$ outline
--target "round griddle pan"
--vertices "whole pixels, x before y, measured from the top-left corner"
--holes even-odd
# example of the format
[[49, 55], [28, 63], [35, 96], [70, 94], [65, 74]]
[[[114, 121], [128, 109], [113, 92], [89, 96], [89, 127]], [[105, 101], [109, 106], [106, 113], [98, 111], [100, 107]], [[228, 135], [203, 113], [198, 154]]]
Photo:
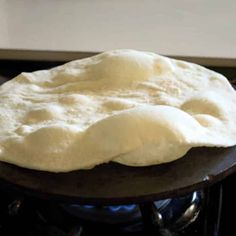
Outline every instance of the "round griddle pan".
[[[189, 151], [185, 157], [171, 163], [147, 167], [141, 167], [137, 168], [124, 166], [112, 163], [99, 166], [91, 170], [77, 171], [57, 174], [26, 169], [0, 162], [0, 187], [7, 187], [11, 190], [16, 190], [28, 195], [54, 200], [66, 201], [87, 204], [117, 204], [136, 203], [174, 197], [180, 195], [206, 187], [220, 180], [236, 171], [236, 146], [229, 148], [195, 148]], [[22, 71], [33, 71], [50, 67], [62, 64], [62, 62], [36, 62], [2, 61], [1, 74], [9, 79], [17, 75]], [[214, 67], [213, 69], [221, 73], [226, 74], [228, 78], [234, 78], [234, 71], [228, 71], [223, 68]], [[234, 85], [235, 81], [231, 80]]]
[[41, 198], [55, 200], [73, 202], [84, 204], [93, 204], [97, 205], [102, 204], [124, 204], [145, 202], [174, 197], [203, 188], [220, 180], [236, 171], [236, 146], [229, 148], [194, 148], [187, 153], [183, 158], [170, 163], [146, 167], [130, 167], [112, 163], [101, 165], [89, 170], [82, 170], [65, 173], [53, 173], [31, 170], [0, 162], [0, 182], [1, 186], [8, 187], [22, 192], [22, 193]]

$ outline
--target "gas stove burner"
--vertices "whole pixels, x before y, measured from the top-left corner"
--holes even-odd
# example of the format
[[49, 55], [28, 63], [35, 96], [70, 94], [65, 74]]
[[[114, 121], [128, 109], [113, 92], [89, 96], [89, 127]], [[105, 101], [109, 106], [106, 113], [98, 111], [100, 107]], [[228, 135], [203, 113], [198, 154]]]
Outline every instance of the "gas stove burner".
[[[171, 228], [177, 231], [184, 228], [196, 219], [200, 210], [201, 202], [202, 204], [203, 195], [202, 191], [198, 191], [179, 198], [167, 199], [154, 202], [152, 206], [154, 217], [156, 221], [155, 223], [159, 224], [159, 227], [166, 227]], [[142, 221], [142, 210], [137, 204], [123, 205], [103, 206], [85, 205], [69, 204], [64, 204], [60, 206], [62, 206], [65, 211], [79, 219], [79, 221], [86, 221], [111, 225], [137, 223]]]
[[[75, 216], [83, 220], [87, 220], [97, 222], [108, 224], [117, 224], [133, 222], [140, 220], [141, 216], [141, 213], [138, 205], [136, 204], [124, 205], [102, 206], [86, 205], [70, 204], [72, 205], [63, 205], [63, 207], [66, 211]], [[162, 209], [166, 207], [170, 202], [170, 198], [165, 200], [155, 202], [155, 204], [158, 209]]]

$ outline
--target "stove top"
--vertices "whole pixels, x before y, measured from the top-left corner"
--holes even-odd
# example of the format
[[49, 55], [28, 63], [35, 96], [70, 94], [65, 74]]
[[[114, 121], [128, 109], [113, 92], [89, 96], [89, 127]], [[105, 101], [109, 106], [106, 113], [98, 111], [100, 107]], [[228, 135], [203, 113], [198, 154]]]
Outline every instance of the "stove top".
[[139, 204], [104, 206], [85, 205], [65, 203], [34, 198], [14, 192], [7, 192], [1, 188], [0, 216], [0, 235], [5, 236], [17, 235], [36, 236], [42, 235], [49, 236], [81, 236], [104, 235], [115, 235], [119, 236], [126, 235], [138, 235], [175, 236], [212, 236], [227, 235], [228, 229], [231, 228], [231, 233], [236, 232], [230, 224], [228, 220], [230, 216], [228, 214], [229, 209], [233, 210], [232, 201], [232, 194], [229, 194], [230, 188], [235, 181], [236, 176], [232, 175], [222, 182], [214, 185], [210, 188], [191, 193], [177, 198], [160, 200], [155, 202], [148, 202]]
[[[109, 234], [118, 235], [142, 235], [148, 231], [153, 234], [162, 236], [167, 235], [201, 235], [199, 226], [200, 222], [198, 218], [203, 206], [204, 199], [204, 195], [203, 191], [198, 191], [178, 198], [161, 200], [156, 202], [140, 205], [133, 204], [129, 205], [103, 206], [99, 206], [72, 204], [61, 203], [42, 200], [16, 195], [11, 193], [1, 192], [2, 198], [0, 206], [0, 235], [8, 236], [17, 234], [28, 235], [43, 235], [48, 236], [59, 235], [105, 235]], [[153, 226], [149, 228], [148, 224], [152, 222]]]
[[[0, 235], [6, 236], [15, 235], [39, 235], [52, 236], [56, 235], [60, 236], [113, 235], [149, 235], [172, 236], [203, 236], [236, 235], [235, 227], [229, 223], [231, 217], [229, 212], [234, 212], [235, 208], [235, 195], [232, 190], [236, 180], [236, 175], [231, 175], [224, 180], [206, 189], [199, 190], [177, 198], [165, 199], [154, 202], [147, 202], [140, 204], [105, 206], [101, 206], [73, 204], [52, 201], [34, 198], [0, 188], [1, 199], [0, 204]], [[18, 74], [22, 71], [31, 71], [48, 68], [62, 63], [60, 62], [39, 62], [17, 61], [0, 61], [0, 83], [4, 82]], [[216, 67], [212, 69], [226, 75], [230, 80], [232, 84], [235, 84], [236, 72], [236, 68], [224, 68]]]

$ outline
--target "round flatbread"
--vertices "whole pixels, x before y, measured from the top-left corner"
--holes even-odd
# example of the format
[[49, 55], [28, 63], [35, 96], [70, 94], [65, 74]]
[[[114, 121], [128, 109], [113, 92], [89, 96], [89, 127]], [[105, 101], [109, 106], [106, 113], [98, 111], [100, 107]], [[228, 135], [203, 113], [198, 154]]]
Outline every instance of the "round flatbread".
[[80, 169], [89, 169], [99, 164], [112, 161], [131, 166], [144, 166], [158, 164], [172, 161], [184, 156], [191, 147], [206, 146], [228, 147], [236, 144], [236, 93], [224, 76], [198, 65], [161, 56], [153, 53], [130, 50], [112, 50], [86, 59], [73, 61], [53, 69], [21, 74], [0, 87], [0, 160], [27, 168], [55, 172], [65, 172]]

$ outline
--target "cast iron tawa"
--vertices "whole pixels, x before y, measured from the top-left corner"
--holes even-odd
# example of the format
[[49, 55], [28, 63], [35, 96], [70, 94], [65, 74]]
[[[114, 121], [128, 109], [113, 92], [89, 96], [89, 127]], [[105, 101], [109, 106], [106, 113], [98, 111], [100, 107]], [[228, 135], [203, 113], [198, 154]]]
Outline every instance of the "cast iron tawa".
[[2, 187], [8, 187], [13, 190], [21, 191], [22, 193], [36, 197], [47, 199], [80, 203], [81, 204], [93, 204], [98, 205], [139, 203], [174, 197], [203, 188], [220, 180], [236, 171], [236, 146], [229, 148], [194, 148], [187, 153], [183, 158], [170, 163], [146, 167], [130, 167], [112, 163], [100, 165], [90, 170], [82, 170], [65, 173], [53, 173], [31, 170], [0, 162], [0, 183]]

